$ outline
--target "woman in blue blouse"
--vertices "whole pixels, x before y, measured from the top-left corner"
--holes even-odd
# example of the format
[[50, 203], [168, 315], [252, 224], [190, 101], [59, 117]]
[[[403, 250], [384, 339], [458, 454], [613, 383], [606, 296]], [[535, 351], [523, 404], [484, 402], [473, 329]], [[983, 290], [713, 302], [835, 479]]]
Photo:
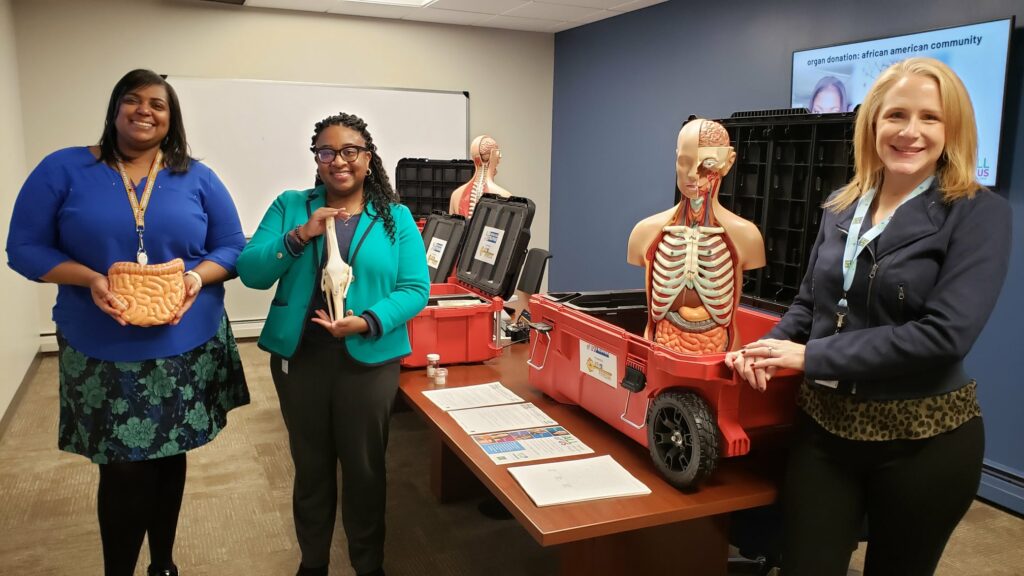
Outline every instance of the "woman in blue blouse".
[[[271, 353], [271, 372], [288, 432], [295, 471], [293, 514], [301, 554], [300, 576], [327, 576], [337, 503], [337, 465], [342, 467], [342, 521], [347, 538], [350, 561], [358, 576], [383, 576], [386, 484], [385, 456], [391, 408], [398, 388], [400, 358], [411, 353], [406, 323], [427, 304], [429, 281], [423, 242], [410, 211], [398, 201], [364, 120], [344, 112], [318, 122], [311, 142], [317, 169], [316, 187], [305, 191], [284, 191], [269, 208], [257, 231], [237, 261], [240, 279], [248, 286], [264, 290], [278, 284], [259, 343]], [[354, 272], [343, 310], [332, 320], [319, 287], [325, 258], [326, 227], [333, 216], [338, 252]]]
[[[147, 70], [133, 70], [116, 83], [110, 98], [103, 132], [98, 146], [66, 148], [48, 155], [30, 174], [16, 200], [7, 246], [10, 267], [29, 279], [59, 284], [53, 318], [57, 326], [60, 379], [59, 448], [88, 457], [99, 466], [98, 512], [106, 576], [132, 575], [144, 536], [148, 534], [151, 559], [149, 575], [173, 576], [178, 573], [171, 556], [185, 480], [187, 451], [210, 442], [226, 424], [226, 412], [250, 401], [239, 356], [224, 310], [224, 281], [233, 274], [235, 262], [245, 242], [236, 209], [224, 185], [210, 169], [189, 156], [177, 95], [161, 76]], [[141, 195], [149, 182], [151, 193], [145, 212], [144, 243], [149, 262], [158, 263], [181, 257], [185, 263], [185, 302], [170, 324], [143, 328], [126, 324], [105, 275], [112, 262], [136, 260], [140, 239], [128, 194]]]

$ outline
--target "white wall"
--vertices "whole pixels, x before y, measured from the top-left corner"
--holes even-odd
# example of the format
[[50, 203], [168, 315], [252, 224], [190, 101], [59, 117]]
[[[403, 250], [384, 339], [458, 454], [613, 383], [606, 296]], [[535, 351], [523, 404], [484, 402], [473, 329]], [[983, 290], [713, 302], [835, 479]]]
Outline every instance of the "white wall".
[[[14, 8], [25, 135], [25, 155], [30, 167], [55, 148], [93, 143], [98, 139], [110, 90], [119, 77], [132, 68], [145, 67], [161, 73], [190, 76], [332, 83], [347, 85], [470, 91], [470, 137], [487, 132], [501, 144], [503, 158], [497, 182], [514, 194], [530, 197], [537, 204], [532, 246], [548, 247], [554, 36], [547, 34], [238, 7], [182, 0], [20, 0]], [[39, 307], [41, 332], [53, 331], [49, 310], [56, 290], [45, 286]], [[229, 287], [229, 307], [234, 294], [237, 281]], [[192, 150], [200, 158], [203, 150]]]
[[[22, 182], [27, 175], [23, 139], [21, 100], [19, 96], [18, 66], [15, 36], [15, 23], [10, 0], [0, 0], [0, 214], [0, 244], [6, 246], [10, 217], [15, 199]], [[3, 295], [4, 308], [2, 327], [0, 331], [0, 402], [0, 418], [6, 412], [11, 400], [38, 350], [38, 333], [37, 310], [38, 292], [34, 285], [9, 269], [4, 256], [4, 265], [0, 266], [0, 291]]]

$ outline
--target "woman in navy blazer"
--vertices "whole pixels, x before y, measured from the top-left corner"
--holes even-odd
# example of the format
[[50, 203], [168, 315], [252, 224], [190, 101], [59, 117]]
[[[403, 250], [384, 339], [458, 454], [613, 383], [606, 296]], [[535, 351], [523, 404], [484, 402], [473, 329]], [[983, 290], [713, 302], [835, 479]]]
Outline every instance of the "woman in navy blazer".
[[825, 203], [825, 212], [799, 294], [779, 324], [763, 339], [727, 356], [726, 362], [754, 387], [763, 390], [778, 367], [803, 370], [807, 376], [797, 398], [801, 413], [783, 492], [785, 539], [782, 561], [786, 576], [844, 576], [866, 516], [869, 528], [865, 575], [889, 574], [905, 576], [933, 574], [952, 531], [969, 508], [979, 485], [985, 436], [974, 381], [964, 373], [963, 361], [992, 313], [1007, 271], [1011, 236], [1010, 209], [1003, 198], [981, 187], [975, 179], [977, 140], [973, 108], [962, 82], [946, 65], [934, 59], [914, 58], [892, 65], [873, 84], [858, 112], [854, 141], [856, 170], [853, 180]]

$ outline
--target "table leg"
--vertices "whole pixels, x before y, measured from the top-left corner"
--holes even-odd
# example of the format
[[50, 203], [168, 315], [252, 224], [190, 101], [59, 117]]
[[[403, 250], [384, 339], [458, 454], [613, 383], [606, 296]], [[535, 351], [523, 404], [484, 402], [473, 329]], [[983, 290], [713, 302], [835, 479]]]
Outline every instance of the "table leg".
[[560, 545], [561, 576], [607, 576], [628, 574], [647, 575], [726, 576], [728, 555], [728, 515], [719, 515], [589, 539]]
[[431, 491], [439, 502], [445, 503], [483, 495], [487, 493], [486, 488], [441, 438], [439, 432], [433, 431], [430, 435], [430, 457], [431, 461], [430, 482]]

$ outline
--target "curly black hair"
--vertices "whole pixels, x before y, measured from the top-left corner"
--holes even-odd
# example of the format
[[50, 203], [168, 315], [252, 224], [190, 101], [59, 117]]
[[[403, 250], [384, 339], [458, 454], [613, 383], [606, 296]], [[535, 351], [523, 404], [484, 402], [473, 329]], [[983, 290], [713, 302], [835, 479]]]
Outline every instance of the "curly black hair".
[[[399, 198], [392, 186], [367, 126], [366, 122], [356, 115], [340, 112], [316, 123], [311, 141], [311, 146], [315, 146], [318, 138], [324, 129], [331, 126], [343, 126], [359, 132], [365, 141], [371, 155], [370, 167], [372, 172], [366, 176], [364, 183], [364, 199], [373, 205], [376, 212], [383, 220], [385, 230], [393, 244], [395, 240], [395, 234], [396, 228], [394, 219], [391, 213], [391, 205], [399, 203]], [[321, 185], [322, 181], [318, 173], [315, 178], [315, 185]]]

